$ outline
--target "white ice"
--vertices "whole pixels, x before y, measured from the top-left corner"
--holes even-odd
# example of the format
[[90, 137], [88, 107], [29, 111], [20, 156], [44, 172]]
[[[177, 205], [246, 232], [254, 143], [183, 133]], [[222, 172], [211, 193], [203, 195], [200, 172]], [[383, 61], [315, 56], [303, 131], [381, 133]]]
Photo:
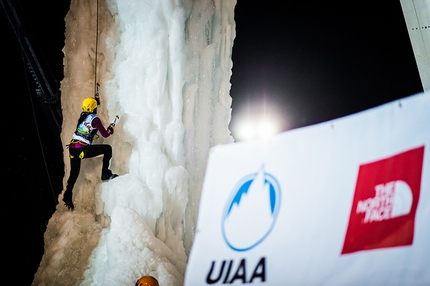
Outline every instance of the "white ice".
[[[193, 242], [201, 191], [209, 150], [212, 146], [233, 142], [228, 126], [231, 114], [230, 80], [232, 64], [231, 58], [235, 29], [234, 14], [235, 0], [200, 0], [127, 0], [72, 0], [66, 19], [66, 37], [64, 49], [64, 78], [61, 83], [63, 119], [61, 139], [65, 146], [69, 142], [81, 110], [81, 103], [84, 98], [94, 96], [96, 83], [100, 84], [101, 105], [97, 113], [106, 127], [118, 114], [119, 118], [113, 135], [107, 139], [100, 137], [93, 142], [110, 144], [113, 148], [112, 170], [121, 176], [108, 182], [101, 182], [101, 157], [83, 160], [80, 176], [73, 191], [74, 211], [66, 210], [60, 193], [57, 210], [49, 221], [45, 235], [45, 251], [32, 285], [133, 285], [142, 275], [153, 275], [161, 285], [183, 285], [188, 256]], [[64, 149], [65, 170], [64, 187], [69, 173], [68, 150]]]

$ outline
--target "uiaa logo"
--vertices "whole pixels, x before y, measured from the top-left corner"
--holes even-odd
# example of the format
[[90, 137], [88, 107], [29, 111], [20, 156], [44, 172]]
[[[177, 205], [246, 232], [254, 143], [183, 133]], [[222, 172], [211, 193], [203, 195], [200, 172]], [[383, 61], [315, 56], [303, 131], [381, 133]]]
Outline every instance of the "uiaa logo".
[[246, 251], [251, 249], [263, 241], [269, 235], [275, 224], [279, 212], [281, 201], [281, 193], [279, 185], [275, 177], [267, 173], [261, 168], [257, 173], [246, 176], [240, 180], [233, 190], [224, 208], [222, 220], [222, 231], [224, 240], [230, 248], [236, 251]]

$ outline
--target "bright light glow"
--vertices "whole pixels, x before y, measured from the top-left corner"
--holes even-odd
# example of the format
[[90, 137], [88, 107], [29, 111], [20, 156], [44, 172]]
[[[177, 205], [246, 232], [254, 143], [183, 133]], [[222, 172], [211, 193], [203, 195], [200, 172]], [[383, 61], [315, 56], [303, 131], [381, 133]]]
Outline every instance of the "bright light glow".
[[276, 99], [284, 95], [279, 94], [267, 94], [263, 93], [258, 95], [248, 95], [252, 98], [245, 104], [235, 107], [230, 127], [235, 141], [240, 141], [256, 139], [267, 139], [278, 133], [289, 129], [291, 120], [289, 118], [289, 114], [285, 112], [285, 109], [281, 110], [279, 102]]
[[240, 131], [240, 137], [244, 138], [245, 139], [250, 139], [255, 137], [256, 135], [256, 131], [252, 123], [248, 122], [244, 124]]
[[267, 119], [264, 119], [258, 124], [257, 129], [257, 133], [259, 138], [267, 139], [274, 135], [276, 132], [277, 134], [277, 129], [274, 123]]
[[248, 119], [241, 123], [238, 129], [238, 133], [239, 135], [237, 139], [241, 140], [262, 139], [267, 139], [279, 132], [279, 128], [274, 119], [264, 118], [255, 118], [251, 119]]

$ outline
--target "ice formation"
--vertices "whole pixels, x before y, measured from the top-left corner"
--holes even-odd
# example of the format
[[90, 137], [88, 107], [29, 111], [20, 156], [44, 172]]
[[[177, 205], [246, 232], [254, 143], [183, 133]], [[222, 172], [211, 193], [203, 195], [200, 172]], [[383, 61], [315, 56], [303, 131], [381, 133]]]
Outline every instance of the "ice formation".
[[[80, 113], [82, 99], [94, 96], [96, 83], [100, 84], [101, 104], [98, 108], [98, 114], [105, 126], [119, 116], [114, 135], [107, 139], [99, 138], [92, 143], [109, 143], [113, 148], [112, 170], [121, 176], [108, 182], [100, 181], [101, 158], [83, 159], [81, 172], [73, 192], [75, 209], [72, 213], [63, 206], [60, 193], [57, 209], [48, 224], [45, 236], [45, 252], [32, 285], [133, 285], [141, 275], [151, 275], [157, 278], [161, 285], [183, 285], [187, 260], [193, 241], [201, 190], [210, 148], [215, 145], [234, 142], [228, 127], [231, 114], [230, 80], [232, 65], [231, 57], [235, 30], [234, 14], [235, 0], [181, 0], [127, 0], [72, 0], [66, 19], [66, 37], [64, 49], [64, 78], [61, 83], [63, 119], [61, 139], [64, 145], [68, 144]], [[65, 170], [64, 187], [69, 173], [68, 150], [64, 149]]]

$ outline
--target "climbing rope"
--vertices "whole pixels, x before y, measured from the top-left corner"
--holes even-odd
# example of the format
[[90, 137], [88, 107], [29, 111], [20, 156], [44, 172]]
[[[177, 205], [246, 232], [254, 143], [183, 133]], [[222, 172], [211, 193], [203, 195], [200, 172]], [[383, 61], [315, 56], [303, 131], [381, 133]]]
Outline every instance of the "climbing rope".
[[99, 12], [98, 13], [99, 5], [99, 1], [97, 0], [96, 3], [96, 33], [95, 50], [95, 66], [94, 64], [95, 71], [95, 76], [94, 80], [95, 80], [94, 84], [95, 88], [95, 94], [98, 93], [98, 90], [97, 85], [98, 87], [97, 80], [97, 67], [98, 63], [97, 63], [98, 45], [98, 22], [99, 22], [98, 18]]

